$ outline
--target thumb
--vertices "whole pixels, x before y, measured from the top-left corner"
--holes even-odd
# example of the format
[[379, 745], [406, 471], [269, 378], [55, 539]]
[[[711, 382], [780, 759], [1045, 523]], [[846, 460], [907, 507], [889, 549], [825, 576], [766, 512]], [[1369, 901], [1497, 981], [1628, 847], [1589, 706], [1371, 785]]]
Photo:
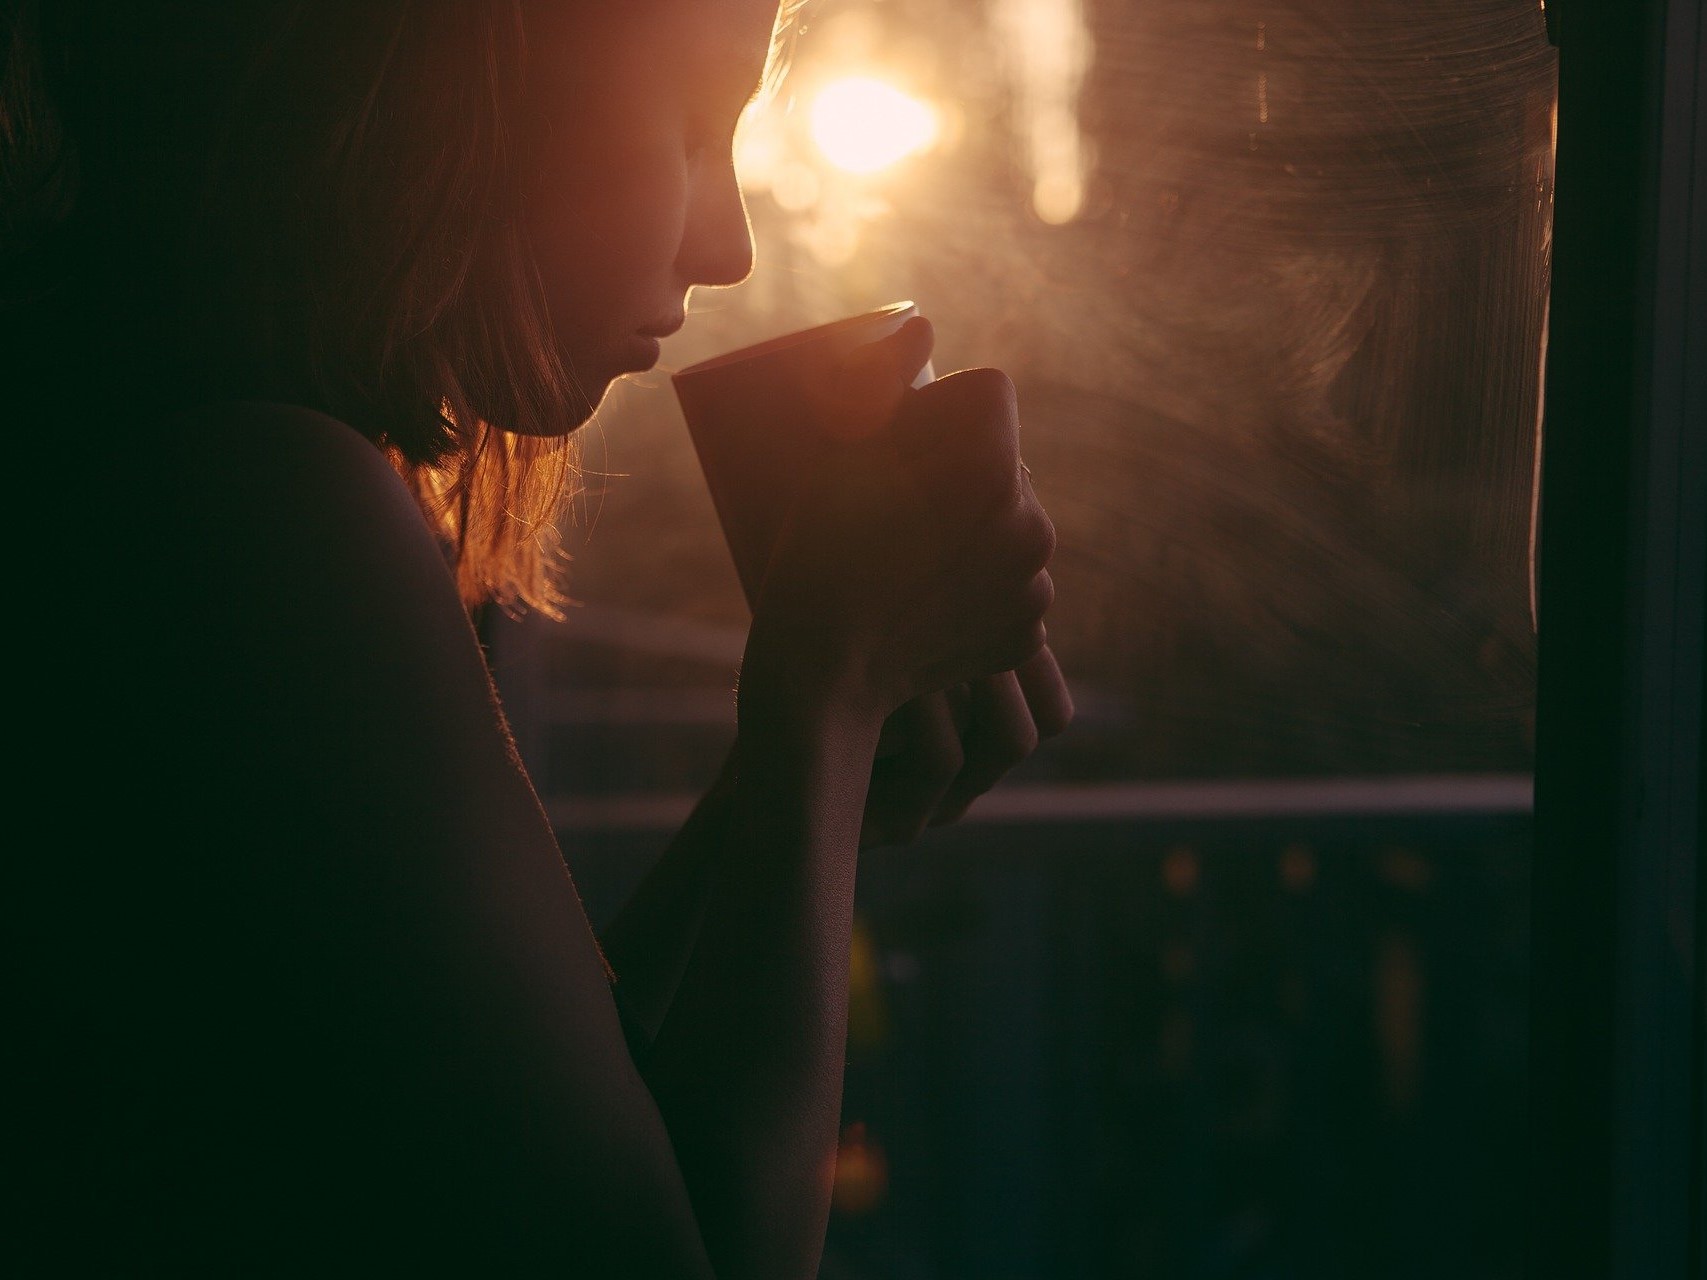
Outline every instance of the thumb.
[[914, 380], [929, 362], [934, 345], [934, 331], [929, 320], [915, 316], [887, 337], [854, 349], [844, 357], [825, 397], [823, 421], [827, 433], [838, 440], [850, 441], [872, 436], [889, 423]]

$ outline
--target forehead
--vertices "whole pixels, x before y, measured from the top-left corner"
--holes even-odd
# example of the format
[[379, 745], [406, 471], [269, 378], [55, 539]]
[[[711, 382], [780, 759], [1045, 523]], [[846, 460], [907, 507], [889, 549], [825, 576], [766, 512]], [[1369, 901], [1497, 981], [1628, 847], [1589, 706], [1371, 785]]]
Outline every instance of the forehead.
[[583, 47], [656, 56], [662, 53], [699, 62], [715, 62], [746, 69], [755, 80], [766, 62], [779, 11], [779, 0], [628, 0], [614, 5], [602, 0], [586, 0], [558, 12]]
[[767, 48], [778, 17], [778, 0], [667, 0], [659, 8], [676, 12], [679, 20], [694, 28], [699, 34], [750, 50]]

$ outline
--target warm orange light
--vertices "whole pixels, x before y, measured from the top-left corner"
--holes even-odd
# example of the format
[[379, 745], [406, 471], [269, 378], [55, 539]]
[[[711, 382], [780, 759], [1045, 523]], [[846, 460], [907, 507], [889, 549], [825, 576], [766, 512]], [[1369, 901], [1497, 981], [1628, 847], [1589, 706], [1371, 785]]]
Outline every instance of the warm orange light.
[[859, 1216], [870, 1212], [883, 1202], [888, 1188], [888, 1162], [882, 1145], [868, 1133], [865, 1123], [853, 1123], [844, 1130], [836, 1157], [832, 1190], [832, 1208], [845, 1216]]
[[832, 81], [817, 93], [810, 111], [810, 131], [819, 150], [830, 163], [851, 174], [876, 173], [934, 145], [940, 129], [936, 112], [928, 105], [883, 80], [868, 76], [849, 76]]

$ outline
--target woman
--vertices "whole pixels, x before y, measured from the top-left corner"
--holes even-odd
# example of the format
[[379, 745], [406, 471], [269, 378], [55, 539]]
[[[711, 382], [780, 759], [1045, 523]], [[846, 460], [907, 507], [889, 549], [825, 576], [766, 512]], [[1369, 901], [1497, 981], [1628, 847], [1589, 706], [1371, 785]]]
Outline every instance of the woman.
[[[86, 443], [86, 475], [111, 481], [104, 527], [133, 520], [145, 537], [104, 540], [101, 575], [118, 634], [90, 666], [135, 848], [100, 830], [59, 890], [66, 907], [47, 1018], [42, 1180], [74, 1240], [123, 1270], [563, 1266], [569, 1275], [811, 1276], [822, 1246], [839, 1104], [856, 849], [954, 816], [1071, 713], [1043, 637], [1053, 533], [1020, 466], [1012, 384], [987, 368], [903, 391], [931, 351], [928, 323], [909, 324], [863, 368], [893, 419], [843, 451], [779, 546], [741, 665], [738, 738], [722, 778], [603, 942], [595, 940], [505, 728], [466, 609], [485, 599], [549, 602], [550, 526], [571, 462], [564, 443], [618, 375], [650, 365], [692, 287], [736, 284], [752, 270], [752, 245], [731, 161], [731, 132], [789, 21], [772, 0], [425, 0], [122, 4], [55, 0], [14, 14], [4, 96], [4, 264], [14, 391]], [[884, 722], [908, 748], [871, 783]]]

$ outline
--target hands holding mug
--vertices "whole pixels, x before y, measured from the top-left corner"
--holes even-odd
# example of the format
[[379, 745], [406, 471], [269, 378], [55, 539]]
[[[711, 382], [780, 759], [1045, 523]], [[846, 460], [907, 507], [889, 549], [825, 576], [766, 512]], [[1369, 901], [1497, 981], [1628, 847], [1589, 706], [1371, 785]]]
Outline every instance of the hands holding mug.
[[[873, 770], [860, 847], [911, 843], [926, 827], [952, 822], [963, 816], [971, 804], [1035, 751], [1040, 743], [1066, 730], [1074, 711], [1067, 684], [1047, 643], [1018, 667], [913, 698], [890, 715], [884, 727]], [[858, 382], [866, 396], [878, 396], [877, 412], [893, 416], [904, 392], [885, 405], [882, 388], [907, 387], [931, 352], [928, 321], [909, 321], [902, 331], [849, 356], [849, 380]], [[1030, 488], [1030, 470], [1018, 462], [1025, 487]]]
[[882, 717], [860, 845], [908, 842], [928, 825], [950, 821], [1073, 717], [1071, 699], [1046, 639], [1043, 617], [1054, 598], [1047, 567], [1056, 539], [1020, 458], [1017, 404], [1012, 382], [997, 369], [967, 369], [934, 381], [929, 367], [934, 332], [908, 303], [797, 334], [683, 370], [674, 382], [755, 617], [748, 650], [788, 667], [787, 686]]

